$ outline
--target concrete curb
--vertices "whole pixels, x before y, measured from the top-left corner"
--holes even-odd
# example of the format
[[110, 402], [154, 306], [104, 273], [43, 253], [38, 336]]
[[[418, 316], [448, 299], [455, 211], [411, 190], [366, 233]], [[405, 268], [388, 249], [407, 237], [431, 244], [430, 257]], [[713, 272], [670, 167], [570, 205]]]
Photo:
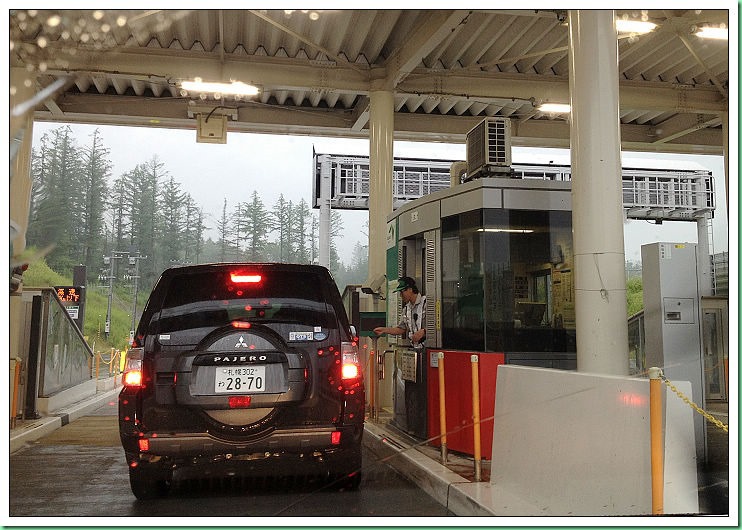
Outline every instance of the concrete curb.
[[366, 423], [363, 443], [379, 457], [381, 461], [390, 465], [413, 482], [451, 512], [458, 516], [492, 516], [491, 512], [478, 503], [476, 497], [469, 494], [462, 487], [473, 485], [470, 481], [396, 438], [381, 425]]
[[99, 408], [111, 399], [115, 399], [121, 389], [120, 387], [102, 392], [53, 412], [49, 415], [11, 430], [10, 435], [9, 448], [11, 454], [49, 434], [55, 430]]

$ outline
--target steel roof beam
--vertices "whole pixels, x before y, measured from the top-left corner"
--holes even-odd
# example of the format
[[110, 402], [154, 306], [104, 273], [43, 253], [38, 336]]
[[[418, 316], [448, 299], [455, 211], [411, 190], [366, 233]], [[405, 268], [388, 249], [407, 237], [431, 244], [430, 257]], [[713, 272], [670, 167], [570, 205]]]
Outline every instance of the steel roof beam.
[[[104, 74], [135, 75], [152, 79], [159, 78], [164, 83], [171, 85], [182, 79], [188, 79], [199, 76], [205, 79], [237, 79], [273, 90], [316, 90], [367, 95], [370, 87], [370, 74], [342, 64], [314, 64], [310, 61], [303, 60], [254, 57], [249, 60], [227, 59], [222, 65], [215, 54], [204, 53], [196, 57], [172, 51], [158, 50], [150, 53], [142, 52], [112, 51], [102, 54], [79, 51], [64, 73], [72, 72], [94, 76]], [[418, 69], [408, 75], [397, 87], [397, 92], [412, 94], [477, 99], [509, 99], [514, 97], [559, 102], [569, 102], [569, 87], [567, 78], [554, 76], [552, 80], [534, 76], [487, 72], [435, 72]], [[728, 110], [728, 101], [713, 87], [694, 87], [655, 83], [622, 81], [619, 90], [620, 106], [622, 110], [637, 110], [717, 114]], [[90, 69], [90, 64], [98, 64], [95, 70]]]
[[415, 69], [420, 65], [423, 59], [439, 44], [452, 36], [465, 26], [466, 20], [472, 11], [448, 11], [436, 10], [427, 12], [427, 18], [419, 22], [401, 47], [392, 52], [384, 65], [386, 71], [385, 80], [388, 88], [394, 88], [402, 81]]
[[[569, 103], [569, 86], [568, 79], [556, 76], [552, 79], [534, 79], [526, 75], [499, 74], [487, 73], [482, 74], [462, 73], [431, 73], [415, 72], [399, 85], [398, 91], [416, 94], [455, 96], [477, 100], [478, 98], [519, 99], [528, 99], [532, 97], [546, 101]], [[675, 86], [662, 83], [645, 83], [639, 84], [629, 81], [619, 82], [619, 106], [625, 110], [669, 111], [676, 112], [717, 113], [725, 112], [728, 107], [727, 101], [712, 87], [699, 87]]]
[[721, 118], [717, 116], [691, 115], [686, 114], [682, 115], [679, 114], [659, 124], [654, 127], [657, 137], [654, 143], [666, 143], [700, 130], [721, 125]]
[[[177, 98], [146, 98], [89, 94], [62, 94], [56, 101], [62, 116], [41, 109], [35, 112], [35, 119], [43, 121], [66, 121], [78, 123], [90, 123], [195, 129], [195, 122], [188, 118], [188, 100]], [[230, 131], [285, 134], [322, 135], [355, 138], [368, 138], [368, 128], [359, 125], [358, 113], [350, 110], [320, 109], [302, 108], [300, 113], [290, 108], [245, 102], [228, 104], [238, 109], [238, 118], [227, 125]], [[395, 139], [463, 143], [467, 132], [483, 119], [478, 116], [448, 116], [417, 113], [395, 112]], [[661, 144], [654, 143], [657, 139], [656, 129], [650, 125], [625, 125], [620, 126], [624, 148], [631, 150], [721, 154], [721, 129], [702, 129]], [[569, 124], [564, 120], [513, 120], [512, 143], [517, 146], [552, 147], [569, 148]]]

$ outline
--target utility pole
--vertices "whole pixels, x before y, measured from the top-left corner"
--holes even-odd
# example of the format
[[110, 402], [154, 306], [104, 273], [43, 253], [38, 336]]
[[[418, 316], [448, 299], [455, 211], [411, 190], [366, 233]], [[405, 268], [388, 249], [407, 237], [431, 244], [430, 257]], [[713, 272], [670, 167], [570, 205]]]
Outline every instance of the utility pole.
[[104, 332], [106, 340], [108, 340], [110, 332], [111, 315], [112, 305], [112, 297], [114, 273], [114, 261], [121, 258], [124, 255], [129, 254], [126, 252], [112, 251], [109, 256], [104, 257], [104, 264], [109, 265], [108, 274], [108, 278], [109, 283], [108, 288], [108, 298], [107, 311]]
[[142, 256], [138, 254], [135, 256], [129, 256], [129, 265], [134, 267], [132, 278], [134, 279], [134, 294], [133, 301], [132, 318], [129, 341], [131, 345], [134, 338], [136, 326], [136, 318], [138, 290], [138, 279], [140, 278], [139, 271], [139, 260], [147, 259], [147, 256]]

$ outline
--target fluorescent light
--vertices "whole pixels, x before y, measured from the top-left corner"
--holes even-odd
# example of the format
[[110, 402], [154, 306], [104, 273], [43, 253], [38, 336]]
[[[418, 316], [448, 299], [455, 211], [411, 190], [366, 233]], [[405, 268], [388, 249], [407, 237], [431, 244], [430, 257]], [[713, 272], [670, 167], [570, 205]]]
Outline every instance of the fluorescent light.
[[497, 233], [533, 233], [533, 229], [518, 229], [496, 228], [480, 228], [476, 231], [480, 232]]
[[616, 19], [616, 30], [621, 33], [630, 33], [641, 34], [653, 31], [658, 26], [652, 22], [644, 21], [629, 20], [621, 19]]
[[215, 93], [231, 95], [251, 96], [258, 94], [259, 91], [257, 87], [237, 81], [233, 81], [229, 83], [211, 82], [204, 82], [197, 78], [195, 81], [181, 81], [181, 87], [188, 91], [204, 93]]
[[542, 112], [553, 113], [569, 113], [571, 109], [570, 104], [550, 103], [543, 103], [536, 108]]
[[720, 27], [702, 27], [694, 34], [699, 37], [712, 39], [723, 40], [728, 40], [728, 29]]

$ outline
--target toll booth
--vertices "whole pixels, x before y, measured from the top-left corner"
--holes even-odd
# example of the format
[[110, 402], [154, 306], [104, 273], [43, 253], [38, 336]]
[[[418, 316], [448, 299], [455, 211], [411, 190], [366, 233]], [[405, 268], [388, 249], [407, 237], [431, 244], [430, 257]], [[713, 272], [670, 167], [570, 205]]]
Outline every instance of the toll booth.
[[[387, 322], [391, 325], [399, 321], [402, 310], [401, 298], [392, 292], [399, 276], [414, 276], [422, 294], [427, 296], [426, 321], [426, 353], [412, 359], [410, 345], [402, 338], [390, 338], [395, 354], [394, 424], [411, 435], [424, 439], [438, 435], [437, 352], [444, 352], [447, 359], [467, 358], [474, 351], [480, 358], [480, 383], [490, 396], [492, 403], [482, 402], [482, 419], [492, 416], [497, 365], [507, 363], [567, 369], [576, 369], [576, 356], [571, 213], [571, 190], [569, 182], [510, 178], [483, 178], [469, 181], [415, 200], [394, 211], [388, 220], [387, 263], [388, 292]], [[448, 425], [451, 429], [471, 423], [471, 392], [467, 378], [456, 375], [459, 370], [470, 371], [469, 366], [455, 360], [446, 371], [446, 402], [460, 404], [449, 409]], [[482, 423], [482, 447], [491, 446], [492, 424]], [[470, 452], [465, 433], [460, 443], [449, 437], [449, 449]]]

